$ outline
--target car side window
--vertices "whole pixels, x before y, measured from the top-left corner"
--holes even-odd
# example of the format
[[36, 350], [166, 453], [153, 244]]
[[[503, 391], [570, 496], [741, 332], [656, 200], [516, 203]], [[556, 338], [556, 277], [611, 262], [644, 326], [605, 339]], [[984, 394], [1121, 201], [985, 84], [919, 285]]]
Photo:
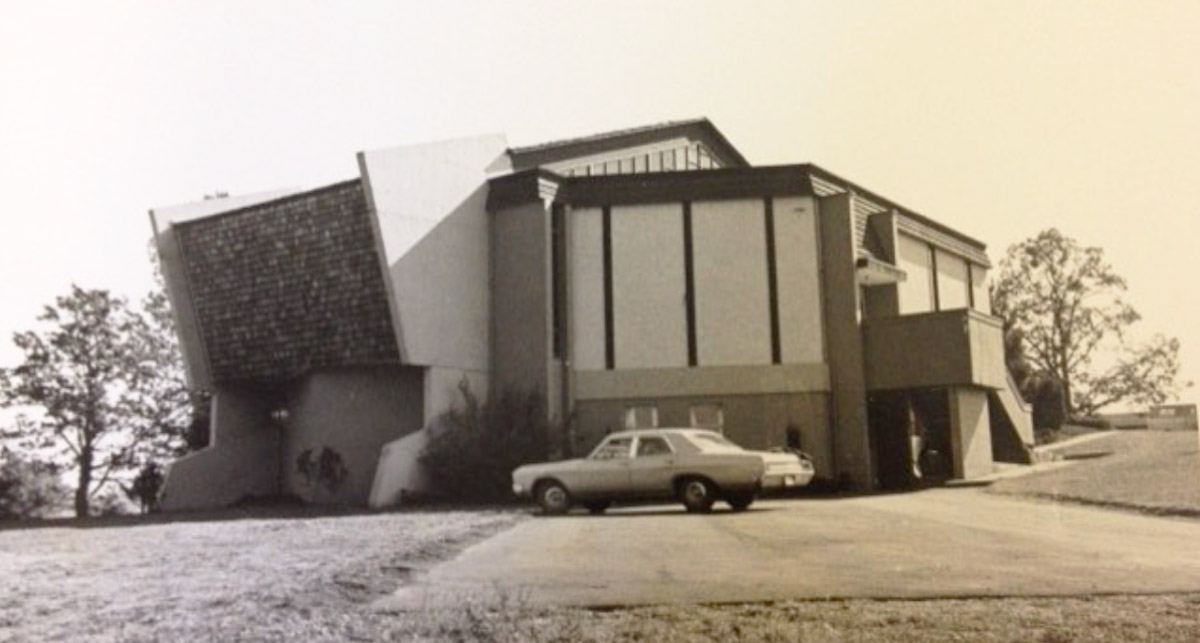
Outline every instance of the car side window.
[[617, 438], [608, 441], [602, 445], [592, 454], [591, 458], [597, 460], [624, 459], [630, 457], [630, 453], [632, 438]]
[[662, 455], [667, 455], [672, 452], [670, 447], [664, 438], [654, 437], [644, 437], [639, 439], [637, 451], [637, 457], [644, 457]]

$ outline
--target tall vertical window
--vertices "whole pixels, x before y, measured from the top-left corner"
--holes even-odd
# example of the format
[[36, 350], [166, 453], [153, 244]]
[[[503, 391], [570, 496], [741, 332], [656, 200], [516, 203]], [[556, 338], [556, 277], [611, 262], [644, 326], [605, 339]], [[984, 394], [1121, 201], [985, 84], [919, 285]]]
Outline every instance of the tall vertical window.
[[554, 203], [551, 209], [551, 259], [553, 356], [558, 359], [563, 359], [566, 353], [567, 300], [566, 251], [566, 232], [565, 209], [562, 204]]
[[907, 273], [907, 278], [898, 285], [900, 314], [911, 314], [929, 312], [937, 309], [935, 290], [936, 268], [930, 246], [923, 241], [900, 233], [898, 249], [898, 266]]

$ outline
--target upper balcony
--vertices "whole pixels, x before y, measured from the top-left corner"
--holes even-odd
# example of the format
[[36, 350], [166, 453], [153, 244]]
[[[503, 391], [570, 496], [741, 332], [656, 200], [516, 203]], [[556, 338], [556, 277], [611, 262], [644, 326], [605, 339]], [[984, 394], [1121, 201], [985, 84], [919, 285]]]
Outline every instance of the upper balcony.
[[969, 308], [918, 314], [864, 319], [862, 325], [867, 389], [876, 390], [971, 385], [999, 389], [1008, 386], [1004, 356], [1002, 322], [997, 318]]

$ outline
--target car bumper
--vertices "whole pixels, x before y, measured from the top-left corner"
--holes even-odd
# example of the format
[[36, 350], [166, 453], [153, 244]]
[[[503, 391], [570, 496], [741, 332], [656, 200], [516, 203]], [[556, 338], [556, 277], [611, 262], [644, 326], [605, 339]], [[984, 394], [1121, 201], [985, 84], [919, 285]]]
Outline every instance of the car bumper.
[[776, 491], [804, 487], [810, 483], [815, 473], [812, 469], [804, 469], [797, 467], [777, 471], [773, 470], [764, 475], [761, 481], [761, 490], [766, 491]]

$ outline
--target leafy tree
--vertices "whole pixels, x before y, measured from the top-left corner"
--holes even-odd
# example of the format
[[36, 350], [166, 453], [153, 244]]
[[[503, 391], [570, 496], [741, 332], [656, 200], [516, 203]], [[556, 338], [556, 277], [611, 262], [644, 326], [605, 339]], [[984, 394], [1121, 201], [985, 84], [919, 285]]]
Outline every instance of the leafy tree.
[[[1108, 405], [1120, 402], [1157, 405], [1178, 392], [1179, 343], [1176, 339], [1157, 336], [1145, 346], [1126, 345], [1126, 330], [1141, 317], [1123, 298], [1128, 285], [1105, 260], [1102, 248], [1084, 247], [1052, 228], [1008, 249], [993, 289], [994, 310], [1017, 337], [1032, 371], [1052, 376], [1061, 382], [1067, 410], [1071, 415], [1089, 415]], [[1109, 349], [1115, 353], [1114, 363], [1104, 368], [1096, 364], [1095, 357]]]
[[78, 517], [89, 516], [90, 500], [117, 476], [163, 454], [180, 451], [182, 440], [174, 429], [186, 417], [173, 407], [172, 394], [162, 384], [165, 362], [152, 320], [130, 309], [125, 300], [104, 290], [88, 290], [73, 285], [69, 295], [61, 296], [38, 317], [49, 327], [14, 334], [14, 342], [24, 354], [24, 362], [12, 369], [0, 369], [0, 404], [21, 406], [36, 412], [31, 419], [4, 434], [29, 452], [45, 453], [75, 472], [74, 510]]
[[66, 497], [67, 491], [58, 476], [57, 468], [50, 464], [28, 460], [6, 448], [0, 448], [0, 520], [42, 517], [55, 509]]

